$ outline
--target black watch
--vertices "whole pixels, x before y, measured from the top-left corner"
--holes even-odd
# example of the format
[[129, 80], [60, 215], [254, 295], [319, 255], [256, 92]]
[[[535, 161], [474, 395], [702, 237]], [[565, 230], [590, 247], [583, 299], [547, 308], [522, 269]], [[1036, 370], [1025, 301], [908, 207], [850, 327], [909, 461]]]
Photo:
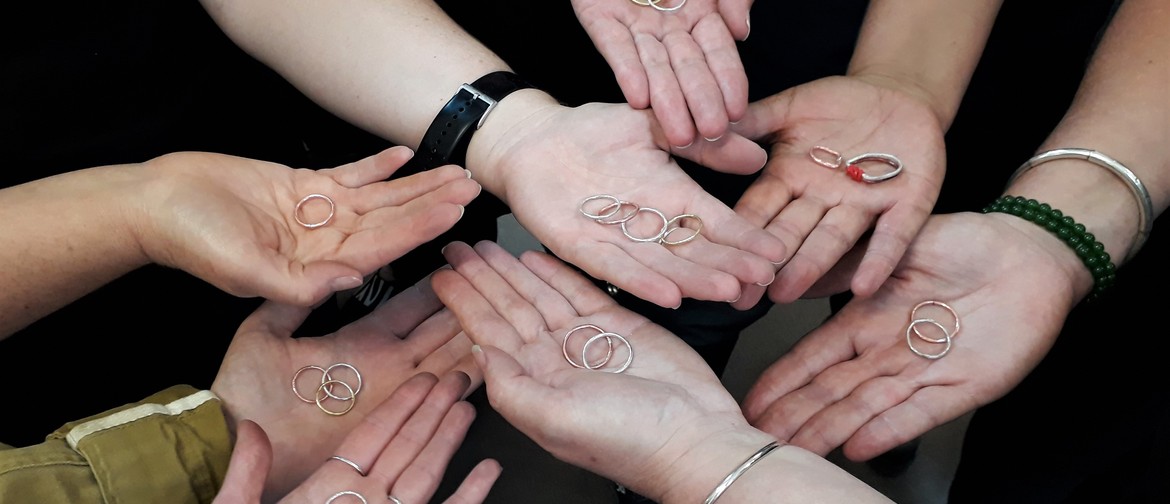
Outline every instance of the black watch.
[[446, 164], [464, 165], [466, 153], [472, 135], [483, 123], [487, 116], [499, 101], [513, 92], [534, 86], [511, 71], [497, 71], [484, 75], [470, 84], [463, 84], [458, 91], [444, 107], [427, 130], [416, 153], [417, 160], [425, 170]]

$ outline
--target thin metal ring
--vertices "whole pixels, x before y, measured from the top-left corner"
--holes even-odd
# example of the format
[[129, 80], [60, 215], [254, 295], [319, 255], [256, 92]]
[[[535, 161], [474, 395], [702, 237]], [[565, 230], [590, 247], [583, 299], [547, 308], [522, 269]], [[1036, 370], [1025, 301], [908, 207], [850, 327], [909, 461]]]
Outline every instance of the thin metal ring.
[[[567, 342], [572, 334], [579, 330], [586, 329], [593, 329], [602, 334], [607, 332], [597, 326], [590, 324], [582, 324], [570, 330], [564, 337], [562, 345], [562, 349], [564, 357], [569, 364], [576, 368], [585, 368], [594, 369], [594, 367], [589, 367], [587, 361], [581, 360], [585, 365], [579, 364], [571, 358], [567, 349]], [[607, 354], [597, 367], [603, 366], [608, 362], [612, 355], [613, 351], [613, 346], [612, 341], [609, 341], [609, 349]]]
[[345, 490], [347, 491], [342, 491], [335, 494], [325, 501], [325, 504], [331, 504], [332, 502], [340, 497], [348, 495], [353, 496], [357, 498], [364, 504], [368, 504], [366, 498], [359, 493], [353, 491]]
[[954, 319], [954, 329], [948, 333], [944, 328], [944, 332], [947, 336], [943, 338], [930, 338], [922, 334], [914, 327], [913, 332], [918, 338], [931, 343], [944, 343], [947, 338], [951, 338], [956, 337], [960, 329], [960, 324], [959, 317], [954, 309], [945, 303], [933, 300], [928, 300], [920, 303], [913, 308], [910, 315], [911, 320], [917, 319], [916, 312], [921, 308], [928, 305], [937, 305], [949, 311]]
[[[351, 389], [353, 395], [349, 398], [342, 398], [331, 393], [331, 387], [325, 391], [326, 395], [332, 399], [343, 400], [349, 400], [355, 398], [362, 388], [362, 377], [359, 371], [353, 366], [347, 363], [338, 363], [330, 366], [326, 369], [322, 379], [323, 384], [326, 380], [326, 376], [329, 376], [330, 371], [337, 367], [346, 367], [352, 370], [355, 374], [357, 378], [357, 384], [356, 388]], [[331, 375], [329, 379], [332, 379]]]
[[[340, 380], [329, 380], [329, 381], [322, 383], [315, 395], [315, 404], [324, 412], [332, 416], [340, 416], [346, 414], [353, 408], [356, 403], [356, 395], [348, 383]], [[332, 384], [339, 384], [348, 389], [351, 393], [352, 401], [348, 400], [343, 401], [348, 405], [344, 410], [338, 411], [333, 411], [326, 408], [322, 405], [322, 393], [323, 389]]]
[[[696, 238], [699, 234], [703, 226], [703, 220], [696, 215], [692, 214], [682, 214], [670, 219], [667, 223], [667, 229], [660, 240], [663, 245], [678, 245], [686, 243]], [[681, 225], [684, 219], [691, 219], [697, 221], [698, 225], [693, 229], [693, 233], [685, 238], [678, 240], [668, 240], [669, 236], [675, 231], [682, 229], [686, 229], [690, 230], [692, 228], [686, 228]], [[673, 227], [669, 227], [674, 224], [678, 224]]]
[[[617, 209], [612, 213], [607, 214], [607, 217], [594, 220], [601, 224], [613, 225], [622, 223], [631, 220], [637, 215], [640, 206], [631, 202], [622, 200], [602, 208], [602, 212], [612, 207]], [[608, 215], [613, 215], [619, 211], [622, 207], [627, 205], [633, 207], [633, 209], [627, 213], [616, 218], [609, 218]]]
[[621, 200], [614, 196], [606, 194], [599, 194], [584, 199], [579, 205], [578, 211], [588, 218], [595, 220], [605, 219], [614, 215], [620, 210], [620, 207], [614, 208], [612, 212], [604, 214], [592, 214], [585, 209], [585, 205], [592, 201], [600, 199], [608, 199], [612, 200], [612, 203], [602, 208], [602, 212], [615, 204], [619, 204]]
[[659, 4], [661, 0], [656, 1], [651, 1], [650, 6], [660, 11], [664, 12], [668, 12], [675, 11], [681, 8], [688, 0], [683, 0], [677, 5], [673, 7], [660, 7]]
[[[587, 369], [615, 373], [615, 374], [624, 372], [632, 364], [633, 356], [633, 351], [632, 346], [628, 340], [619, 334], [610, 332], [604, 332], [593, 336], [587, 340], [582, 348], [582, 361]], [[606, 361], [596, 366], [591, 366], [584, 360], [589, 346], [595, 341], [604, 337], [608, 341], [612, 338], [618, 339], [627, 346], [629, 352], [626, 361], [615, 370], [601, 369], [609, 360], [607, 356]], [[612, 353], [612, 341], [610, 344]]]
[[303, 397], [299, 392], [296, 384], [300, 374], [309, 369], [314, 369], [323, 372], [322, 382], [332, 379], [325, 369], [314, 365], [308, 365], [299, 369], [294, 375], [292, 379], [292, 390], [294, 393], [301, 401], [312, 404], [315, 401]]
[[[911, 322], [906, 331], [906, 340], [909, 347], [914, 353], [922, 357], [932, 360], [938, 359], [946, 355], [952, 347], [952, 339], [944, 326], [932, 319], [916, 319]], [[941, 329], [947, 336], [944, 341], [946, 346], [943, 350], [938, 353], [934, 354], [923, 352], [916, 348], [914, 345], [912, 337], [914, 326], [920, 323], [928, 323], [933, 324]]]
[[[851, 158], [846, 161], [846, 173], [853, 179], [870, 183], [875, 183], [890, 179], [898, 175], [903, 170], [903, 164], [901, 160], [894, 155], [874, 152], [869, 152], [858, 155]], [[888, 172], [877, 175], [869, 175], [855, 165], [859, 163], [868, 161], [878, 161], [892, 166], [894, 169]]]
[[[335, 205], [332, 199], [322, 194], [314, 193], [306, 196], [297, 203], [294, 209], [293, 216], [297, 223], [306, 228], [311, 229], [322, 227], [329, 223], [334, 216], [335, 210]], [[329, 203], [329, 214], [322, 221], [315, 223], [307, 223], [301, 219], [302, 208], [306, 203], [313, 199], [322, 199]]]
[[344, 457], [338, 455], [334, 455], [327, 460], [336, 460], [350, 466], [362, 476], [367, 476], [367, 473], [355, 462], [351, 460]]
[[[844, 160], [843, 156], [838, 152], [823, 146], [818, 145], [811, 148], [809, 152], [809, 156], [813, 161], [822, 166], [832, 169], [837, 169], [841, 167]], [[816, 155], [817, 152], [823, 152], [829, 154], [835, 158], [834, 162], [827, 161], [821, 158]]]
[[662, 0], [630, 0], [634, 3], [641, 6], [649, 6], [656, 3], [660, 2]]
[[404, 504], [401, 500], [396, 497], [392, 495], [388, 495], [387, 497], [392, 503], [397, 504]]
[[639, 242], [660, 242], [666, 231], [669, 221], [662, 212], [656, 209], [647, 207], [640, 207], [637, 212], [651, 212], [659, 216], [663, 222], [662, 227], [658, 233], [651, 237], [641, 238], [635, 237], [630, 234], [627, 227], [628, 221], [620, 224], [623, 234], [632, 241]]

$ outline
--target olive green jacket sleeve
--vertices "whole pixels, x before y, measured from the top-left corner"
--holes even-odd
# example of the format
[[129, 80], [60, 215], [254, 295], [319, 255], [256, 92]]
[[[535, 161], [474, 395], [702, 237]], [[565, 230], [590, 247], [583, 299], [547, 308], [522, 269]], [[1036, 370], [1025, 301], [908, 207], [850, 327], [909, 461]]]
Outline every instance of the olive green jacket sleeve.
[[155, 394], [138, 403], [128, 405], [82, 420], [67, 424], [48, 436], [43, 444], [15, 449], [0, 443], [0, 498], [5, 504], [30, 503], [211, 503], [223, 480], [232, 448], [231, 434], [219, 400], [209, 391], [182, 385]]

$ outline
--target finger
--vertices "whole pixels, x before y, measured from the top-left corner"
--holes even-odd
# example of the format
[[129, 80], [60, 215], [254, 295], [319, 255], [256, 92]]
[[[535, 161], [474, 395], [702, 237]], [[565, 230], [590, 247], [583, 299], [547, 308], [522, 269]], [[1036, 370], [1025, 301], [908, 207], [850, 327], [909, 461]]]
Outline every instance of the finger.
[[853, 247], [870, 226], [873, 217], [860, 208], [848, 206], [838, 206], [831, 209], [810, 233], [794, 256], [784, 265], [770, 291], [772, 298], [779, 303], [786, 303], [798, 299], [840, 259], [847, 251]]
[[704, 58], [723, 98], [724, 109], [729, 121], [735, 122], [743, 118], [748, 105], [748, 83], [745, 70], [734, 38], [728, 27], [718, 15], [711, 14], [700, 20], [692, 30], [692, 35], [704, 54]]
[[615, 304], [612, 298], [602, 291], [594, 284], [562, 261], [544, 252], [530, 250], [521, 254], [519, 261], [570, 304], [574, 312], [579, 316], [588, 316], [610, 307]]
[[647, 77], [632, 34], [626, 26], [612, 18], [594, 18], [590, 21], [581, 24], [598, 50], [613, 71], [626, 100], [633, 108], [644, 109], [650, 106], [650, 98]]
[[425, 242], [432, 240], [453, 227], [463, 216], [466, 204], [479, 192], [478, 186], [460, 188], [457, 183], [446, 185], [439, 189], [415, 199], [400, 207], [388, 207], [377, 209], [360, 217], [358, 231], [348, 236], [341, 245], [336, 259], [349, 263], [360, 269], [371, 272], [375, 269], [391, 262]]
[[561, 401], [560, 397], [548, 386], [535, 380], [513, 356], [497, 348], [484, 344], [473, 349], [476, 360], [483, 372], [487, 394], [492, 407], [511, 423], [525, 433], [538, 432], [541, 426], [556, 425], [547, 423], [551, 421], [552, 412], [564, 409], [558, 405]]
[[898, 265], [918, 231], [925, 223], [930, 214], [930, 208], [919, 207], [911, 203], [899, 203], [878, 218], [873, 232], [868, 239], [868, 245], [859, 265], [851, 286], [854, 293], [862, 297], [868, 297], [877, 291]]
[[785, 128], [788, 118], [789, 109], [793, 101], [791, 90], [786, 90], [757, 101], [749, 103], [747, 111], [742, 119], [733, 126], [733, 130], [747, 138], [755, 140], [766, 140]]
[[594, 278], [603, 279], [639, 298], [663, 307], [673, 308], [681, 305], [683, 293], [672, 277], [673, 273], [662, 273], [634, 258], [622, 245], [603, 242], [588, 242], [580, 245], [568, 259]]
[[[649, 243], [630, 243], [621, 245], [624, 250], [648, 268], [673, 280], [683, 296], [695, 299], [724, 302], [736, 299], [740, 296], [740, 280], [733, 275], [718, 269], [695, 263], [662, 245]], [[699, 244], [696, 241], [677, 246], [682, 247]]]
[[[418, 373], [401, 383], [396, 390], [374, 409], [347, 435], [338, 448], [336, 454], [356, 463], [368, 474], [385, 447], [397, 436], [401, 428], [422, 404], [439, 381], [436, 376], [428, 373]], [[335, 462], [340, 467], [342, 462]]]
[[667, 34], [663, 39], [663, 44], [667, 50], [676, 81], [686, 101], [686, 105], [701, 137], [708, 141], [715, 141], [723, 137], [727, 130], [729, 121], [724, 105], [724, 98], [701, 49], [691, 33], [673, 32]]
[[227, 471], [220, 489], [213, 500], [213, 504], [249, 503], [260, 502], [264, 487], [272, 461], [272, 448], [269, 438], [260, 426], [249, 420], [241, 420], [236, 429], [237, 439], [232, 452]]
[[750, 33], [750, 12], [753, 1], [749, 0], [722, 0], [718, 2], [719, 11], [724, 22], [736, 40], [743, 41], [747, 39]]
[[271, 301], [266, 301], [244, 320], [237, 330], [237, 334], [253, 333], [268, 334], [284, 337], [291, 336], [306, 319], [311, 312], [310, 308]]
[[[706, 238], [701, 236], [687, 243], [676, 245], [668, 245], [668, 250], [677, 256], [698, 265], [729, 274], [736, 278], [737, 283], [759, 285], [770, 284], [775, 276], [775, 267], [772, 262], [754, 254], [746, 252], [738, 248], [717, 243], [713, 243]], [[677, 231], [671, 236], [686, 236], [689, 231]], [[738, 286], [735, 293], [740, 294]]]
[[388, 492], [406, 502], [428, 502], [435, 493], [453, 455], [463, 442], [468, 429], [476, 415], [474, 407], [463, 400], [452, 405], [426, 445], [418, 455], [405, 469]]
[[540, 312], [479, 255], [477, 250], [463, 243], [457, 242], [445, 246], [442, 252], [457, 273], [465, 277], [489, 302], [498, 314], [510, 323], [518, 333], [526, 336], [533, 333], [550, 331]]
[[731, 306], [736, 309], [741, 311], [750, 309], [757, 305], [766, 293], [767, 285], [746, 284], [741, 286], [741, 295], [739, 299], [732, 302]]
[[824, 370], [836, 364], [854, 358], [856, 354], [851, 338], [841, 336], [851, 334], [852, 329], [843, 322], [840, 313], [802, 338], [786, 353], [762, 372], [745, 396], [743, 408], [745, 417], [754, 424], [759, 421], [767, 408], [778, 399], [809, 383]]
[[687, 104], [673, 68], [667, 48], [655, 37], [644, 34], [636, 34], [634, 40], [648, 80], [650, 103], [667, 139], [671, 146], [681, 147], [691, 145], [695, 139], [695, 129]]
[[743, 282], [760, 283], [770, 280], [772, 270], [771, 263], [781, 262], [788, 256], [789, 250], [786, 243], [766, 230], [753, 225], [717, 200], [712, 199], [687, 208], [687, 213], [693, 213], [705, 220], [702, 235], [709, 241], [758, 256], [758, 264], [770, 263], [762, 270], [769, 270], [765, 272], [756, 271], [755, 276], [742, 278]]
[[541, 279], [510, 253], [494, 242], [483, 241], [476, 244], [474, 248], [485, 261], [492, 268], [513, 287], [518, 294], [534, 307], [544, 321], [546, 327], [555, 328], [564, 327], [572, 320], [580, 316], [567, 299]]
[[383, 481], [386, 488], [390, 488], [401, 476], [406, 468], [415, 461], [417, 457], [432, 440], [441, 423], [456, 402], [460, 400], [470, 383], [469, 378], [461, 373], [449, 373], [442, 376], [419, 406], [400, 428], [378, 456], [369, 474], [376, 481]]
[[456, 199], [452, 203], [463, 204], [468, 203], [467, 195], [479, 194], [478, 182], [470, 179], [470, 172], [456, 165], [445, 165], [400, 178], [371, 184], [354, 189], [351, 207], [355, 213], [364, 214], [379, 208], [401, 206], [412, 200], [433, 192], [449, 184], [456, 185], [457, 189], [443, 194]]
[[743, 175], [747, 175], [755, 173], [762, 169], [768, 161], [768, 153], [763, 147], [754, 141], [738, 133], [729, 132], [716, 142], [705, 141], [693, 143], [685, 147], [671, 147], [671, 153], [693, 161], [703, 166], [719, 172]]
[[[760, 175], [748, 188], [736, 203], [733, 210], [751, 225], [764, 228], [792, 201], [793, 197], [790, 186], [778, 177], [766, 172]], [[786, 250], [796, 250], [799, 244], [785, 242]]]
[[828, 212], [831, 203], [815, 197], [803, 196], [790, 200], [774, 218], [765, 227], [766, 232], [774, 236], [784, 244], [786, 249], [791, 255], [777, 262], [787, 265], [799, 251], [808, 236], [816, 227]]
[[394, 146], [380, 152], [357, 161], [329, 169], [317, 170], [317, 173], [326, 174], [339, 184], [349, 188], [358, 188], [369, 184], [387, 179], [413, 157], [414, 153], [412, 149], [404, 146]]
[[807, 420], [790, 440], [791, 443], [823, 456], [842, 445], [866, 423], [888, 409], [902, 402], [913, 393], [917, 386], [903, 377], [897, 376], [885, 376], [867, 380], [842, 400], [822, 409]]
[[431, 285], [432, 273], [409, 288], [393, 296], [369, 314], [346, 326], [343, 331], [365, 332], [390, 335], [403, 340], [424, 322], [443, 309], [443, 305]]
[[477, 344], [491, 344], [509, 351], [516, 351], [524, 344], [525, 340], [508, 321], [503, 318], [483, 295], [463, 276], [451, 269], [441, 269], [433, 275], [433, 285], [436, 293], [450, 311], [454, 313], [469, 338]]
[[474, 344], [465, 332], [460, 331], [456, 336], [448, 340], [432, 352], [420, 358], [420, 361], [416, 368], [417, 371], [429, 372], [438, 376], [455, 371], [462, 372], [470, 377], [471, 383], [468, 393], [475, 390], [483, 381], [481, 372], [471, 356], [471, 348]]
[[444, 503], [449, 504], [481, 504], [486, 498], [490, 490], [501, 473], [502, 469], [499, 463], [492, 459], [485, 459], [476, 465], [456, 490]]
[[860, 461], [868, 460], [887, 451], [921, 436], [936, 427], [953, 420], [981, 405], [974, 398], [966, 394], [958, 393], [954, 387], [940, 386], [929, 386], [915, 391], [909, 399], [885, 411], [865, 424], [843, 446], [843, 454], [851, 460]]

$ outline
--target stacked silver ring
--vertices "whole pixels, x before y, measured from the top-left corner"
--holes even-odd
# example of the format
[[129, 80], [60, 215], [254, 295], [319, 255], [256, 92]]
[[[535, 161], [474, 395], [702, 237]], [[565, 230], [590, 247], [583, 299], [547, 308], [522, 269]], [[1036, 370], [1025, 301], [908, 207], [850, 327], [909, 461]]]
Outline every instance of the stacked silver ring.
[[642, 6], [649, 6], [659, 11], [668, 12], [674, 11], [680, 9], [688, 0], [681, 0], [678, 4], [671, 7], [664, 7], [660, 5], [664, 0], [630, 0], [635, 4]]
[[[362, 389], [362, 378], [360, 372], [353, 366], [347, 363], [338, 363], [325, 368], [313, 365], [308, 365], [301, 368], [293, 375], [291, 382], [294, 395], [303, 402], [315, 404], [324, 412], [332, 416], [339, 416], [348, 413], [356, 403], [356, 396]], [[321, 381], [317, 388], [313, 399], [306, 398], [298, 391], [297, 380], [302, 373], [310, 369], [322, 372]], [[342, 380], [334, 379], [330, 372], [339, 367], [351, 369], [356, 376], [357, 383], [355, 387]], [[340, 410], [329, 410], [322, 403], [329, 399], [347, 402], [345, 409]], [[333, 393], [334, 386], [340, 386], [348, 390], [348, 396], [343, 396]]]
[[[666, 245], [678, 245], [686, 243], [698, 237], [704, 222], [695, 214], [681, 214], [669, 219], [660, 211], [654, 208], [646, 207], [606, 194], [598, 194], [584, 199], [580, 204], [578, 210], [584, 216], [600, 224], [611, 225], [619, 225], [623, 234], [629, 239], [636, 242], [655, 243]], [[643, 212], [653, 214], [662, 220], [662, 224], [658, 232], [650, 236], [638, 237], [630, 233], [627, 223], [631, 221]], [[585, 207], [590, 203], [598, 200], [609, 200], [609, 203], [602, 207], [595, 213], [590, 211]], [[681, 230], [690, 230], [690, 234], [680, 239], [672, 240], [670, 236]], [[697, 223], [695, 229], [683, 226], [688, 220]]]
[[[594, 324], [582, 324], [568, 331], [563, 338], [562, 349], [565, 360], [573, 367], [615, 373], [623, 373], [632, 363], [634, 355], [631, 343], [622, 335], [604, 330]], [[597, 331], [582, 346], [580, 362], [575, 361], [570, 355], [568, 344], [570, 337], [575, 333], [582, 330], [590, 330]], [[627, 346], [628, 352], [625, 362], [614, 368], [604, 368], [610, 361], [614, 353], [614, 340], [617, 340]], [[603, 339], [607, 345], [606, 355], [595, 363], [588, 360], [587, 355], [590, 345]]]

